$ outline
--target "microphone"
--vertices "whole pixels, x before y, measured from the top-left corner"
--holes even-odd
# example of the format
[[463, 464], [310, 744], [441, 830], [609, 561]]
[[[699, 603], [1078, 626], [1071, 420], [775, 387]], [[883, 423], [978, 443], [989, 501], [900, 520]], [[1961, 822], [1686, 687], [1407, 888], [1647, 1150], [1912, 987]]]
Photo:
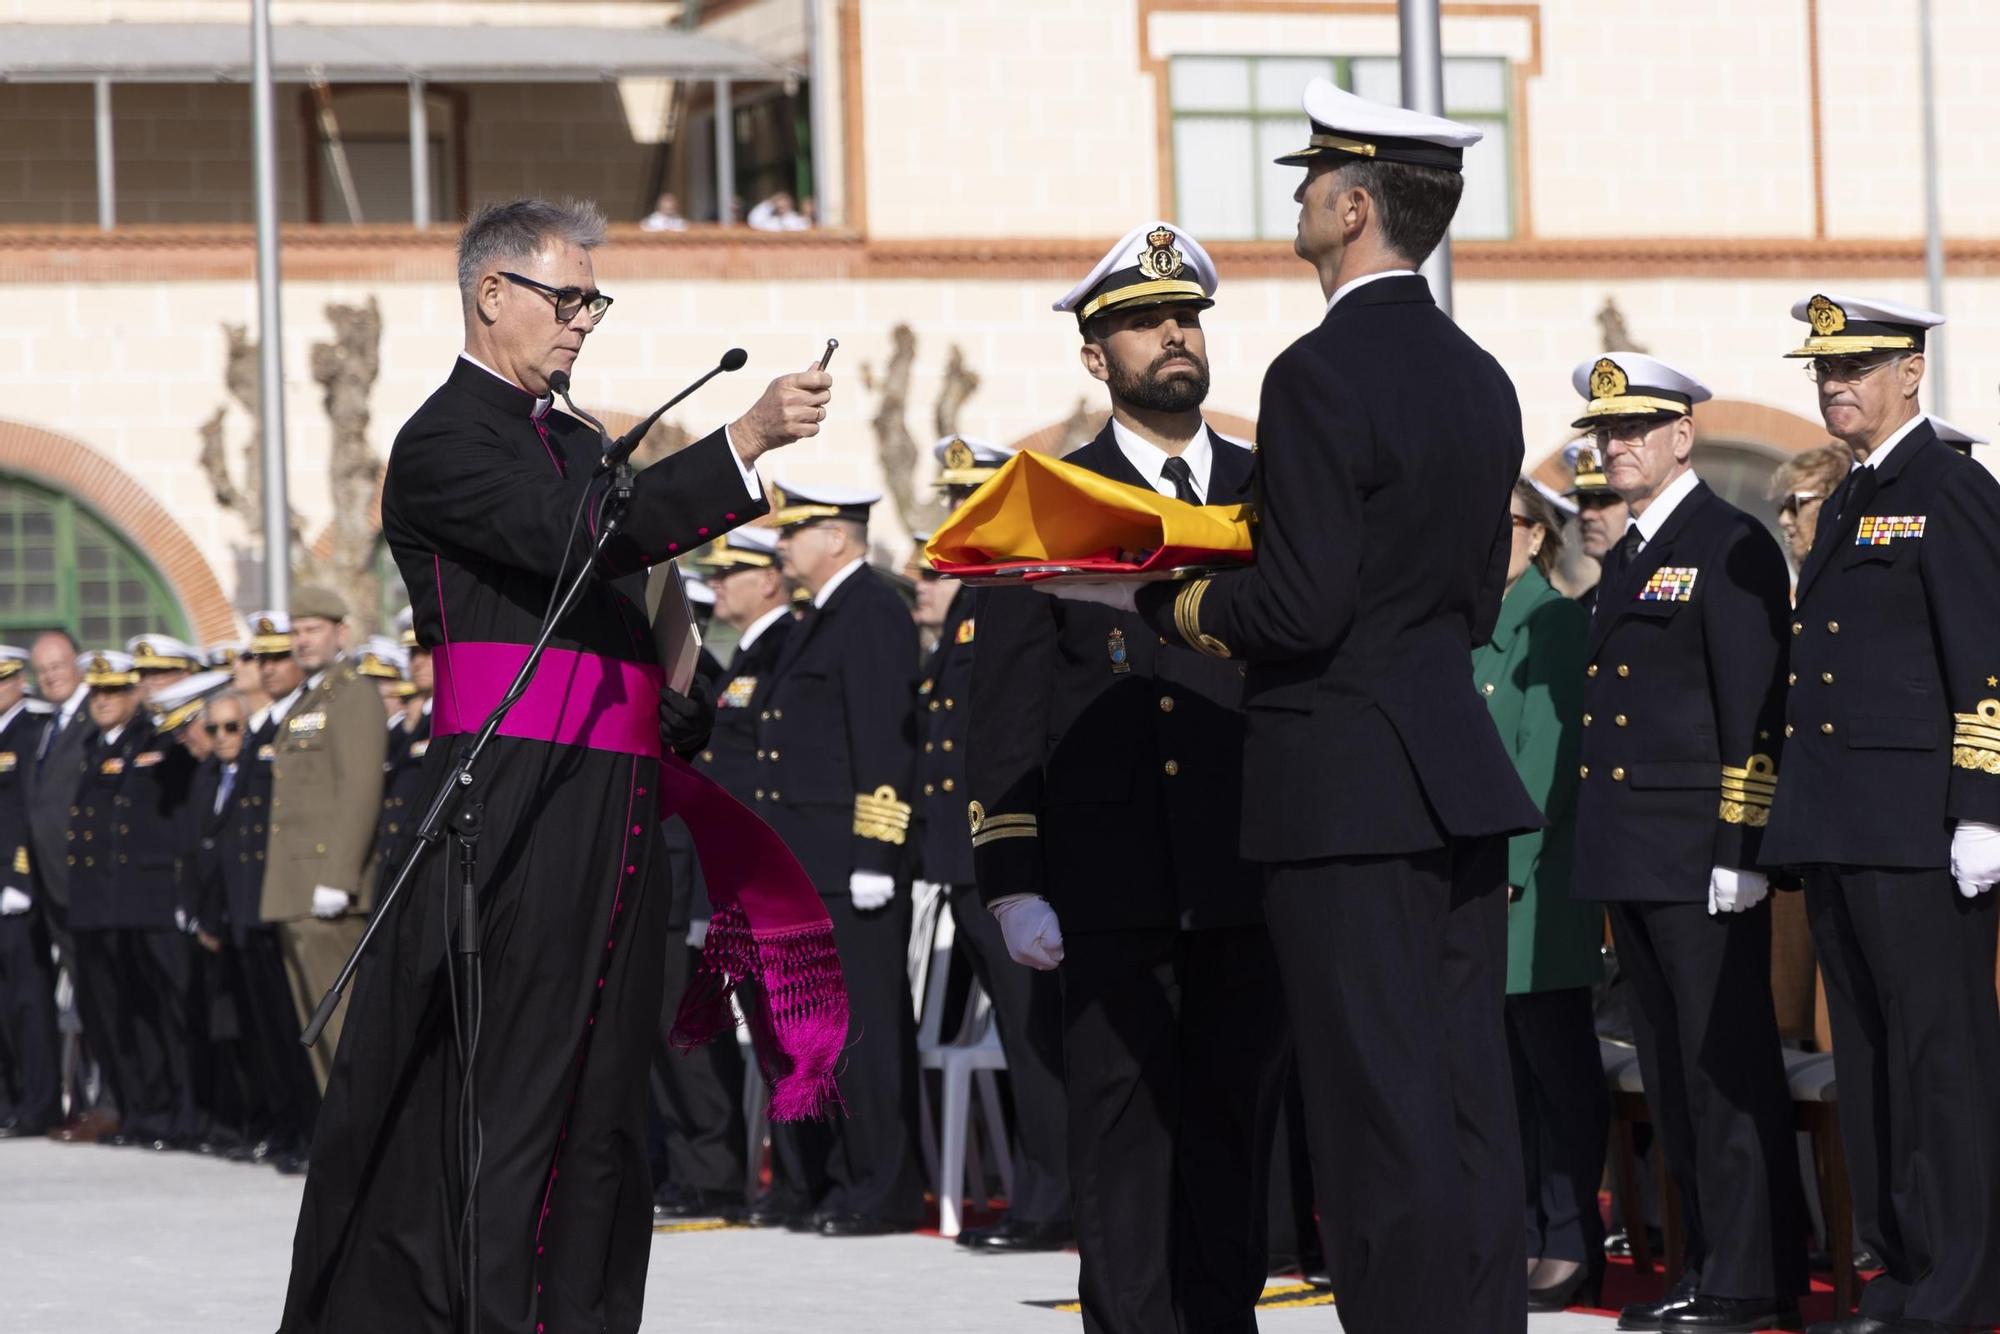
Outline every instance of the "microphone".
[[622, 467], [652, 427], [667, 410], [727, 370], [741, 370], [751, 356], [741, 348], [731, 348], [701, 378], [656, 408], [646, 420], [604, 446], [604, 458], [597, 463], [600, 474]]
[[549, 385], [552, 392], [562, 398], [569, 411], [596, 429], [604, 448], [608, 450], [611, 446], [608, 430], [600, 420], [574, 404], [569, 393], [571, 378], [568, 372], [560, 369], [549, 374]]

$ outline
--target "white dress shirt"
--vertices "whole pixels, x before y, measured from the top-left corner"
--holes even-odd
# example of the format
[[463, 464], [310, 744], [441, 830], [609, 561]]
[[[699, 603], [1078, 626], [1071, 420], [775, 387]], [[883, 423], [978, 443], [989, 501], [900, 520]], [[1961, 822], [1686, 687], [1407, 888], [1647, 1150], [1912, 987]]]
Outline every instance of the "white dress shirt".
[[835, 591], [865, 563], [865, 558], [858, 557], [837, 572], [813, 595], [812, 601], [814, 608], [823, 608]]
[[782, 618], [790, 614], [790, 606], [782, 604], [772, 608], [752, 622], [739, 636], [736, 651], [737, 656], [746, 653], [768, 628]]
[[1691, 468], [1683, 474], [1649, 504], [1643, 513], [1631, 520], [1631, 527], [1636, 528], [1640, 535], [1639, 552], [1643, 550], [1657, 535], [1675, 510], [1699, 484], [1700, 479]]
[[1894, 448], [1898, 445], [1918, 426], [1925, 423], [1927, 419], [1922, 413], [1907, 422], [1873, 450], [1869, 454], [1867, 458], [1855, 466], [1879, 468]]
[[1417, 271], [1410, 269], [1395, 269], [1363, 275], [1351, 280], [1337, 288], [1328, 301], [1327, 308], [1330, 312], [1346, 295], [1367, 284], [1381, 279], [1404, 276], [1417, 276]]
[[[1170, 455], [1125, 426], [1114, 417], [1111, 422], [1114, 440], [1123, 455], [1158, 493], [1171, 497], [1176, 494], [1173, 484], [1165, 475], [1163, 469]], [[1206, 421], [1178, 456], [1188, 463], [1196, 496], [1205, 502], [1209, 494], [1213, 455]]]

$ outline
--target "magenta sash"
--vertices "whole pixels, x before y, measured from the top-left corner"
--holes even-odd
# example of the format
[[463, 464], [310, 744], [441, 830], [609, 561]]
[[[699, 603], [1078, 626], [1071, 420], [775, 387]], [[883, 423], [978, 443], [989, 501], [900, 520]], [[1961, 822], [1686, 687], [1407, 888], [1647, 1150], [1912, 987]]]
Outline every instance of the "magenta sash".
[[[744, 1010], [758, 1057], [772, 1091], [770, 1114], [776, 1120], [810, 1119], [839, 1103], [834, 1070], [848, 1030], [848, 1004], [830, 920], [811, 881], [780, 838], [727, 792], [672, 753], [662, 754], [658, 710], [664, 672], [656, 666], [551, 648], [526, 692], [505, 718], [498, 735], [659, 759], [660, 816], [681, 815], [696, 845], [713, 908], [703, 959], [682, 1000], [671, 1038], [678, 1046], [694, 1046], [734, 1029], [733, 995]], [[434, 649], [433, 734], [439, 738], [475, 731], [501, 699], [530, 650], [528, 645], [497, 642], [458, 642]]]

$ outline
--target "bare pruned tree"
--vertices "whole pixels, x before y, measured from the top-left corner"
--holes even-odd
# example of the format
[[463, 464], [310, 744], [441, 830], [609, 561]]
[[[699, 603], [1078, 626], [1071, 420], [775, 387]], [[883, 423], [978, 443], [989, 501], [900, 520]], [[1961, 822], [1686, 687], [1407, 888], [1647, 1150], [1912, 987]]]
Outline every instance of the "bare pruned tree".
[[[906, 322], [892, 329], [890, 356], [878, 378], [868, 364], [861, 367], [863, 387], [880, 394], [872, 423], [876, 438], [878, 458], [888, 492], [907, 531], [927, 531], [947, 513], [939, 496], [918, 493], [916, 479], [920, 450], [906, 423], [911, 375], [918, 351], [918, 338]], [[938, 438], [956, 433], [963, 406], [980, 385], [980, 377], [967, 363], [961, 348], [953, 344], [948, 350], [943, 376], [932, 410], [932, 422]]]

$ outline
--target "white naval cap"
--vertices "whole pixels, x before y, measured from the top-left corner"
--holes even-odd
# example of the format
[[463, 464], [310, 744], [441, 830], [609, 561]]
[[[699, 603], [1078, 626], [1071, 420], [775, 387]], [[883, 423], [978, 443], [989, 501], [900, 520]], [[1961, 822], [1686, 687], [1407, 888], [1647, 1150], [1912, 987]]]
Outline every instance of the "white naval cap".
[[878, 490], [815, 484], [796, 485], [783, 479], [774, 479], [769, 489], [771, 493], [771, 511], [765, 523], [781, 529], [800, 526], [824, 519], [846, 519], [866, 525], [872, 505], [882, 500], [882, 493]]
[[130, 653], [112, 649], [92, 650], [83, 657], [84, 684], [93, 688], [127, 687], [137, 685], [139, 677]]
[[26, 670], [29, 664], [30, 656], [27, 650], [9, 645], [0, 645], [0, 680], [10, 679]]
[[1970, 433], [1933, 414], [1927, 414], [1930, 423], [1940, 442], [1946, 444], [1963, 453], [1970, 454], [1972, 445], [1989, 443], [1988, 439]]
[[396, 640], [386, 636], [376, 635], [368, 638], [363, 644], [355, 662], [356, 670], [359, 674], [389, 680], [398, 680], [407, 677], [409, 663], [407, 653]]
[[1302, 97], [1302, 107], [1311, 124], [1311, 138], [1305, 147], [1274, 160], [1281, 165], [1304, 165], [1322, 156], [1337, 155], [1365, 160], [1435, 167], [1455, 171], [1463, 170], [1463, 150], [1485, 137], [1480, 129], [1446, 119], [1366, 99], [1344, 90], [1322, 77], [1308, 83]]
[[703, 549], [694, 556], [692, 564], [703, 574], [722, 574], [737, 570], [755, 568], [770, 568], [775, 564], [778, 533], [774, 528], [758, 525], [747, 525], [732, 530]]
[[1579, 362], [1571, 374], [1574, 390], [1589, 402], [1583, 416], [1571, 423], [1573, 428], [1588, 429], [1605, 418], [1667, 414], [1677, 416], [1689, 415], [1694, 404], [1709, 400], [1713, 393], [1698, 379], [1644, 353], [1610, 352]]
[[1051, 307], [1056, 311], [1074, 313], [1080, 323], [1109, 310], [1161, 304], [1184, 304], [1203, 309], [1211, 306], [1219, 282], [1214, 265], [1207, 252], [1188, 231], [1163, 220], [1134, 226], [1104, 256], [1087, 276]]
[[1572, 494], [1565, 494], [1532, 477], [1526, 479], [1533, 489], [1561, 513], [1573, 517], [1578, 514], [1579, 508]]
[[231, 686], [234, 680], [233, 670], [217, 668], [194, 674], [157, 691], [147, 703], [156, 727], [163, 732], [171, 732], [184, 725], [200, 713], [208, 700]]
[[398, 643], [407, 650], [419, 648], [417, 636], [414, 627], [414, 612], [412, 607], [406, 605], [396, 616], [395, 621]]
[[684, 595], [690, 604], [697, 606], [713, 607], [716, 600], [715, 592], [703, 578], [684, 566], [677, 567]]
[[251, 656], [288, 656], [292, 651], [290, 618], [286, 612], [277, 610], [262, 610], [252, 613], [249, 619], [252, 637], [248, 648]]
[[213, 643], [207, 646], [204, 652], [206, 665], [213, 668], [231, 667], [245, 653], [245, 643], [239, 640], [229, 640]]
[[143, 671], [193, 670], [202, 664], [203, 656], [199, 650], [179, 639], [161, 634], [142, 634], [127, 640], [126, 652], [131, 655], [135, 669]]
[[1816, 294], [1793, 304], [1791, 317], [1808, 324], [1813, 331], [1802, 346], [1785, 355], [1791, 358], [1850, 355], [1878, 351], [1923, 351], [1926, 331], [1946, 322], [1941, 314], [1895, 301], [1830, 294]]
[[954, 434], [942, 438], [933, 444], [932, 451], [939, 468], [936, 484], [941, 487], [976, 487], [992, 477], [1017, 451], [1013, 448], [968, 436]]

